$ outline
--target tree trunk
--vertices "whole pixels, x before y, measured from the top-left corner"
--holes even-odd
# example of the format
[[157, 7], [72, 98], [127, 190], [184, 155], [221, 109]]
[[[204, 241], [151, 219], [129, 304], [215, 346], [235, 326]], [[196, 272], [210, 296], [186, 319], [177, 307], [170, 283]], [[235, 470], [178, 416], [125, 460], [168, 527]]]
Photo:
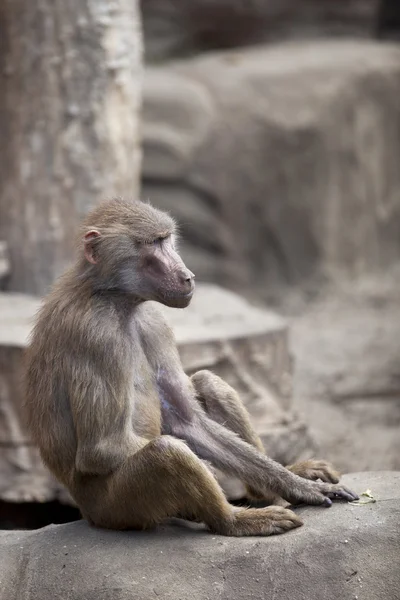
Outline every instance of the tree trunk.
[[141, 39], [138, 7], [134, 0], [0, 0], [0, 136], [2, 147], [0, 166], [0, 239], [6, 240], [9, 247], [11, 271], [7, 286], [11, 290], [42, 294], [72, 259], [76, 225], [87, 210], [101, 199], [117, 195], [128, 197], [137, 196], [140, 164], [139, 119], [141, 83]]
[[400, 39], [400, 8], [398, 0], [381, 0], [378, 18], [378, 37], [385, 39]]

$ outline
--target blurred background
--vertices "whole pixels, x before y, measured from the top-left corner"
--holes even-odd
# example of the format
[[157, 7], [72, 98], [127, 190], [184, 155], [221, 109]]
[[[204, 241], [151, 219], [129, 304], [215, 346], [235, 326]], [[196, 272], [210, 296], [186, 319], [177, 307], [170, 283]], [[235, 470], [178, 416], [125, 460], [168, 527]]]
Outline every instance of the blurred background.
[[[332, 460], [342, 471], [400, 469], [400, 3], [396, 0], [76, 0], [63, 3], [50, 0], [0, 0], [0, 528], [31, 528], [80, 518], [69, 497], [45, 470], [24, 426], [21, 381], [24, 348], [41, 298], [74, 257], [76, 226], [89, 209], [102, 199], [115, 196], [140, 197], [171, 213], [181, 226], [183, 258], [200, 283], [194, 302], [186, 311], [169, 311], [187, 373], [207, 367], [222, 375], [239, 390], [270, 455], [284, 464], [315, 455]], [[229, 498], [238, 499], [244, 494], [238, 482], [223, 480]]]

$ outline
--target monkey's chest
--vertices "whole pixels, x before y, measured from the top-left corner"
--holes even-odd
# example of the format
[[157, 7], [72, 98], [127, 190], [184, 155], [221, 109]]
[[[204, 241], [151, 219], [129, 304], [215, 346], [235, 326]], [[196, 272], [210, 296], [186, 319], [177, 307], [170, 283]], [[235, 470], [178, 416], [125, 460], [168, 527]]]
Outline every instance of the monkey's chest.
[[134, 375], [132, 379], [132, 425], [135, 433], [140, 436], [149, 439], [159, 436], [161, 432], [161, 424], [162, 420], [160, 402], [156, 381], [154, 376], [146, 360], [142, 360], [136, 366]]

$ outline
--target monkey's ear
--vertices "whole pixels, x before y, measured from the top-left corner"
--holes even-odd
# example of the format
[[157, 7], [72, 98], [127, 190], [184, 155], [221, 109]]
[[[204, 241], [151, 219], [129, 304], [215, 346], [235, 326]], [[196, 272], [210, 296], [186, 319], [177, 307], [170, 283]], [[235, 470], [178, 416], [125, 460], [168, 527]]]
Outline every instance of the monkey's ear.
[[84, 246], [84, 250], [85, 258], [91, 263], [96, 265], [97, 261], [95, 249], [96, 241], [100, 238], [101, 234], [98, 230], [93, 229], [88, 231], [83, 238]]

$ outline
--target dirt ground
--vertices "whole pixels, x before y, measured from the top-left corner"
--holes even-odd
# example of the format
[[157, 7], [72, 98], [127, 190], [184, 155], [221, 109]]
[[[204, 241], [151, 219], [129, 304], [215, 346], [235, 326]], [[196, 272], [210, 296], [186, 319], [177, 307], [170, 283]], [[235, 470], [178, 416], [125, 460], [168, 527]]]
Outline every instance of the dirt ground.
[[333, 461], [345, 472], [367, 470], [400, 469], [400, 269], [378, 277], [372, 277], [356, 283], [340, 285], [325, 291], [310, 303], [292, 298], [284, 309], [291, 320], [291, 345], [295, 358], [294, 405], [309, 427], [310, 431], [318, 445], [320, 455]]

